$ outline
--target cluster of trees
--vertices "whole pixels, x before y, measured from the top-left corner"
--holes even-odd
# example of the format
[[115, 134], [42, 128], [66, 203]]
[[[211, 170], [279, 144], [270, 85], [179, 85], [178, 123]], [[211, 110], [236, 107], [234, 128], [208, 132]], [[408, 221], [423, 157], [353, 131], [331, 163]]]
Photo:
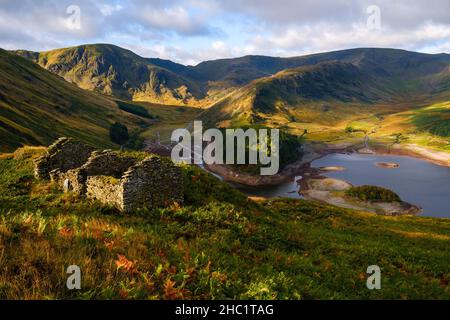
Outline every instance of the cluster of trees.
[[[301, 152], [302, 137], [307, 134], [307, 130], [299, 137], [288, 133], [280, 129], [279, 140], [279, 170], [283, 169], [287, 165], [301, 158], [302, 155]], [[263, 164], [259, 163], [255, 165], [248, 164], [242, 165], [237, 164], [233, 166], [238, 170], [252, 174], [259, 174], [259, 170], [262, 165]], [[247, 138], [245, 147], [246, 163], [250, 163], [248, 158], [250, 145]], [[271, 155], [270, 144], [270, 134], [268, 137], [269, 139], [268, 144], [269, 148], [268, 153], [269, 157]], [[235, 159], [237, 156], [237, 144], [234, 145], [235, 151], [234, 149]], [[258, 129], [262, 129], [262, 127], [253, 126], [252, 128], [256, 129], [257, 134], [258, 133]], [[226, 150], [224, 150], [224, 162], [226, 158]], [[244, 131], [250, 127], [242, 127]]]
[[110, 140], [115, 143], [121, 146], [121, 149], [125, 148], [133, 150], [141, 150], [144, 146], [144, 138], [140, 136], [142, 129], [140, 131], [139, 129], [129, 132], [127, 127], [123, 123], [117, 122], [110, 126]]
[[356, 198], [363, 201], [386, 202], [400, 202], [401, 200], [399, 196], [391, 190], [376, 186], [370, 186], [364, 185], [366, 186], [359, 186], [350, 188], [346, 191], [346, 195], [350, 197]]
[[110, 137], [111, 141], [121, 146], [123, 146], [129, 139], [129, 135], [128, 128], [123, 124], [119, 122], [116, 122], [110, 126]]

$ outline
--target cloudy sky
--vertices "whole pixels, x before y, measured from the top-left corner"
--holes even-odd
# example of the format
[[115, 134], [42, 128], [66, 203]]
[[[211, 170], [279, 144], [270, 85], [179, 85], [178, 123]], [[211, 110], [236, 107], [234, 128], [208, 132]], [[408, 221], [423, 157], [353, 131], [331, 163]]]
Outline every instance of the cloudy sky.
[[130, 49], [143, 56], [165, 58], [186, 64], [195, 64], [204, 60], [255, 54], [279, 56], [289, 56], [358, 47], [391, 47], [431, 53], [450, 52], [450, 0], [248, 0], [93, 0], [0, 0], [0, 47], [7, 49], [26, 49], [38, 51], [89, 43], [111, 43]]

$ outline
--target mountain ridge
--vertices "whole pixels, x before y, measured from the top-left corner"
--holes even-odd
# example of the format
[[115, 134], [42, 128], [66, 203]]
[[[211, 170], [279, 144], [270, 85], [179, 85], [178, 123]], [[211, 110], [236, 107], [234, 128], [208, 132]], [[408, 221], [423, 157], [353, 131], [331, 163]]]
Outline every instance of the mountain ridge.
[[[371, 132], [383, 126], [381, 140], [391, 141], [390, 135], [405, 133], [406, 127], [412, 140], [427, 146], [426, 134], [440, 132], [440, 138], [433, 137], [434, 143], [445, 149], [447, 114], [446, 107], [426, 109], [426, 107], [450, 101], [450, 54], [426, 54], [397, 49], [363, 48], [336, 51], [289, 58], [260, 56], [247, 56], [231, 59], [221, 59], [202, 62], [195, 66], [186, 66], [166, 59], [140, 57], [132, 52], [113, 45], [104, 44], [73, 47], [40, 53], [22, 51], [16, 53], [34, 61], [81, 87], [91, 86], [91, 90], [123, 99], [174, 105], [193, 106], [205, 109], [199, 117], [209, 127], [221, 127], [258, 125], [283, 128], [294, 134], [303, 135], [307, 130], [309, 139], [321, 141], [346, 141], [357, 139], [351, 133], [355, 129]], [[389, 118], [392, 123], [385, 126], [383, 120]], [[129, 83], [126, 91], [122, 86], [123, 82]], [[407, 122], [398, 121], [407, 114]], [[155, 130], [149, 129], [148, 139]], [[433, 125], [444, 129], [434, 130]]]
[[248, 55], [242, 57], [204, 61], [194, 66], [188, 66], [165, 59], [141, 57], [129, 50], [107, 44], [93, 44], [53, 50], [39, 53], [21, 50], [15, 51], [15, 53], [32, 60], [49, 70], [86, 89], [131, 100], [167, 104], [209, 107], [234, 90], [239, 89], [257, 79], [270, 77], [283, 70], [333, 61], [347, 62], [364, 66], [367, 71], [372, 64], [372, 72], [378, 72], [379, 76], [398, 77], [408, 72], [426, 76], [430, 73], [437, 73], [444, 70], [450, 63], [450, 54], [427, 54], [397, 49], [371, 48], [359, 48], [327, 52], [295, 57], [274, 57], [258, 55]]

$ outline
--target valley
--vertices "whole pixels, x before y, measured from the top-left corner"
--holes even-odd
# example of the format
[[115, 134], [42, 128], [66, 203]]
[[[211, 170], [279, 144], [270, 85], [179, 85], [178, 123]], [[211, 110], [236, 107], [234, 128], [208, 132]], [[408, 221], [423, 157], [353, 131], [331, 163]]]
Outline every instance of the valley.
[[[272, 177], [258, 177], [227, 166], [209, 166], [208, 170], [220, 175], [227, 181], [271, 188], [280, 183], [285, 183], [303, 172], [312, 161], [325, 155], [342, 152], [354, 152], [413, 156], [448, 167], [450, 163], [450, 73], [450, 55], [443, 54], [433, 55], [390, 49], [354, 49], [290, 58], [255, 56], [207, 61], [194, 66], [185, 66], [168, 60], [141, 57], [128, 50], [109, 44], [94, 44], [42, 52], [20, 50], [2, 53], [10, 63], [1, 67], [7, 72], [14, 64], [29, 71], [28, 75], [10, 71], [10, 79], [2, 81], [2, 103], [9, 105], [2, 112], [3, 151], [9, 151], [21, 145], [45, 145], [58, 135], [73, 136], [96, 146], [109, 147], [114, 146], [107, 135], [109, 126], [119, 121], [126, 125], [133, 136], [133, 147], [169, 156], [172, 143], [169, 138], [173, 130], [191, 126], [194, 120], [202, 120], [206, 127], [231, 128], [245, 126], [260, 126], [280, 129], [301, 139], [304, 149], [287, 169]], [[58, 119], [52, 122], [52, 131], [45, 122], [31, 122], [23, 101], [14, 97], [26, 97], [31, 92], [46, 92], [47, 104], [44, 108], [32, 109]], [[7, 84], [29, 81], [26, 94], [21, 94]], [[37, 102], [36, 96], [31, 96], [28, 101]], [[79, 100], [83, 107], [73, 108]], [[79, 96], [76, 101], [71, 96]]]
[[[450, 223], [447, 206], [450, 156], [450, 54], [430, 55], [391, 49], [354, 49], [290, 58], [254, 56], [206, 61], [194, 66], [185, 66], [168, 60], [141, 57], [128, 50], [107, 44], [96, 44], [40, 52], [0, 50], [0, 266], [0, 299], [406, 299], [448, 299]], [[205, 128], [279, 128], [282, 134], [283, 168], [276, 176], [253, 175], [253, 167], [180, 165], [182, 202], [124, 212], [95, 200], [64, 191], [54, 182], [35, 179], [33, 163], [47, 151], [47, 146], [61, 136], [71, 137], [100, 149], [115, 149], [116, 157], [132, 155], [140, 159], [148, 158], [148, 152], [168, 156], [172, 145], [170, 137], [174, 129], [190, 128], [194, 120], [202, 120]], [[83, 270], [82, 290], [67, 291], [65, 270], [68, 260]], [[382, 264], [383, 290], [366, 290], [366, 269], [374, 263]], [[118, 179], [110, 176], [101, 181], [118, 187]], [[112, 128], [119, 128], [118, 139], [113, 142]]]
[[60, 136], [68, 135], [85, 141], [95, 146], [113, 147], [116, 145], [109, 140], [109, 130], [112, 123], [119, 121], [127, 125], [131, 130], [149, 126], [153, 120], [120, 110], [115, 101], [110, 98], [86, 91], [43, 69], [34, 63], [0, 49], [0, 137], [1, 141], [0, 152], [12, 151], [23, 145], [47, 145]]

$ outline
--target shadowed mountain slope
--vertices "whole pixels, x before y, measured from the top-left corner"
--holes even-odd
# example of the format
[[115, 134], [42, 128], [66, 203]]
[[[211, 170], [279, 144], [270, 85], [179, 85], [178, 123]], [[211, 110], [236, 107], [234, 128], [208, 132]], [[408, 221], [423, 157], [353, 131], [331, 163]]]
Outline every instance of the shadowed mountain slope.
[[202, 115], [205, 120], [226, 121], [249, 124], [256, 123], [280, 113], [289, 114], [289, 109], [312, 105], [348, 105], [352, 104], [363, 105], [385, 104], [394, 106], [398, 104], [410, 103], [412, 107], [429, 101], [442, 101], [450, 98], [450, 55], [429, 55], [389, 49], [356, 49], [345, 51], [284, 60], [284, 63], [292, 63], [292, 60], [304, 63], [304, 66], [283, 70], [274, 75], [255, 80], [229, 95], [214, 105]]
[[23, 58], [0, 49], [0, 151], [9, 151], [24, 144], [31, 145], [46, 145], [59, 136], [71, 136], [92, 144], [96, 146], [113, 146], [109, 139], [109, 128], [112, 122], [119, 121], [124, 123], [131, 128], [145, 124], [148, 120], [120, 110], [116, 103], [108, 98], [83, 90], [33, 63]]
[[40, 53], [25, 51], [17, 51], [16, 53], [30, 59], [46, 69], [63, 77], [68, 81], [76, 84], [81, 88], [125, 99], [140, 101], [145, 101], [165, 104], [194, 105], [198, 104], [198, 100], [205, 97], [201, 85], [183, 75], [182, 69], [189, 69], [186, 67], [177, 69], [175, 63], [158, 59], [145, 59], [128, 50], [113, 45], [103, 44], [95, 44], [54, 50]]
[[402, 88], [408, 97], [412, 92], [421, 95], [425, 91], [432, 94], [448, 91], [450, 55], [444, 54], [432, 55], [393, 49], [375, 49], [369, 48], [353, 49], [287, 58], [260, 56], [248, 56], [237, 58], [206, 61], [194, 66], [187, 66], [167, 60], [156, 58], [143, 58], [130, 51], [113, 45], [103, 44], [95, 44], [55, 50], [40, 53], [25, 51], [16, 51], [16, 53], [32, 60], [50, 71], [59, 75], [83, 88], [127, 99], [167, 104], [200, 106], [207, 107], [235, 89], [241, 88], [254, 80], [272, 76], [284, 70], [316, 65], [326, 62], [340, 62], [354, 65], [369, 78], [376, 77], [383, 80], [391, 81], [398, 93]]

